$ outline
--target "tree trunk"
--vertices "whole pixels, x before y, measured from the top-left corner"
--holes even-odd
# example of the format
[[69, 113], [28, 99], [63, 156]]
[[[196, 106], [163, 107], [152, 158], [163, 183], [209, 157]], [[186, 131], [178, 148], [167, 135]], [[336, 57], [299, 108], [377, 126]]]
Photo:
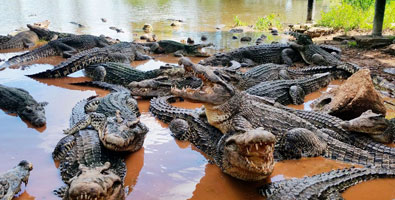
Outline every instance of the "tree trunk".
[[375, 12], [373, 24], [373, 29], [372, 36], [382, 36], [382, 31], [384, 16], [386, 1], [387, 0], [376, 0], [375, 3]]
[[308, 4], [307, 15], [307, 22], [311, 22], [312, 20], [313, 10], [314, 0], [308, 0]]

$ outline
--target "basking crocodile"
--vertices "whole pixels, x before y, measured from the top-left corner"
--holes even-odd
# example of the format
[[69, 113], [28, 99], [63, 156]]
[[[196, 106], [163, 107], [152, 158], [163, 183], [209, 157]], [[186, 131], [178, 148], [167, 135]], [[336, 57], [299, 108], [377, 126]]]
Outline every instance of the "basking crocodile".
[[[316, 135], [321, 142], [326, 145], [326, 150], [323, 156], [327, 158], [339, 159], [349, 162], [367, 166], [372, 165], [395, 168], [395, 160], [390, 157], [392, 155], [371, 153], [362, 149], [340, 141], [335, 137], [331, 136], [338, 134], [331, 129], [319, 128], [308, 121], [284, 109], [270, 105], [275, 103], [262, 98], [239, 91], [216, 75], [211, 71], [200, 69], [205, 67], [198, 65], [194, 65], [186, 70], [192, 70], [195, 75], [203, 80], [203, 85], [197, 89], [182, 89], [172, 88], [172, 93], [179, 96], [195, 100], [202, 101], [205, 107], [205, 113], [209, 123], [220, 130], [223, 134], [234, 132], [244, 132], [261, 127], [275, 135], [280, 139], [290, 134], [305, 132]], [[338, 158], [336, 154], [344, 155]], [[306, 131], [300, 131], [301, 129]]]
[[27, 48], [33, 47], [35, 44], [35, 43], [39, 41], [39, 38], [35, 32], [31, 31], [25, 31], [21, 32], [12, 37], [6, 37], [2, 39], [4, 41], [0, 43], [0, 50], [8, 49]]
[[175, 66], [166, 65], [162, 66], [158, 69], [147, 71], [142, 71], [134, 68], [130, 66], [130, 64], [121, 63], [107, 62], [108, 63], [103, 63], [91, 65], [85, 68], [85, 75], [92, 78], [95, 81], [103, 81], [109, 83], [121, 85], [126, 86], [131, 82], [136, 81], [141, 81], [147, 79], [155, 78], [159, 76], [166, 75], [173, 75], [175, 76], [179, 74], [181, 75], [185, 74], [183, 68]]
[[173, 107], [167, 102], [177, 100], [177, 97], [168, 96], [151, 100], [150, 110], [155, 116], [168, 123], [171, 121], [170, 128], [173, 132], [173, 136], [178, 139], [189, 141], [202, 151], [209, 156], [211, 161], [215, 163], [222, 171], [236, 178], [243, 180], [255, 181], [263, 179], [270, 175], [274, 167], [273, 154], [275, 138], [271, 133], [260, 128], [241, 134], [235, 133], [224, 135], [216, 128], [208, 124], [206, 118], [201, 116], [194, 110]]
[[20, 192], [22, 181], [26, 186], [30, 175], [30, 171], [33, 169], [33, 165], [29, 162], [25, 160], [22, 160], [18, 165], [13, 168], [2, 174], [0, 174], [0, 199], [3, 200], [11, 200], [16, 194]]
[[95, 130], [87, 129], [83, 129], [74, 134], [65, 136], [58, 142], [52, 155], [54, 159], [60, 161], [59, 167], [62, 179], [66, 185], [53, 192], [64, 200], [72, 200], [76, 199], [81, 200], [89, 200], [93, 199], [108, 200], [117, 200], [125, 198], [125, 193], [123, 185], [123, 181], [126, 174], [126, 166], [123, 160], [118, 153], [110, 151], [101, 144], [98, 134]]
[[2, 44], [8, 41], [13, 37], [11, 36], [6, 35], [8, 36], [6, 36], [0, 35], [0, 44]]
[[37, 26], [33, 25], [27, 24], [27, 26], [31, 32], [32, 31], [35, 32], [41, 40], [50, 41], [58, 39], [67, 37], [76, 36], [75, 34], [69, 33], [65, 33], [53, 31]]
[[200, 52], [201, 49], [205, 47], [213, 46], [213, 44], [212, 43], [204, 44], [198, 44], [194, 45], [184, 44], [176, 41], [168, 40], [161, 40], [161, 41], [150, 43], [146, 43], [142, 45], [144, 45], [149, 46], [154, 53], [162, 54], [165, 53], [165, 54], [174, 53], [174, 57], [175, 56], [179, 57], [186, 56], [207, 57], [211, 55], [208, 54], [203, 52]]
[[15, 113], [23, 119], [31, 123], [33, 126], [40, 127], [45, 125], [46, 121], [44, 106], [48, 104], [47, 102], [42, 102], [38, 103], [28, 92], [24, 90], [19, 88], [9, 87], [2, 85], [0, 85], [0, 109], [4, 109], [8, 112]]
[[319, 199], [343, 199], [340, 193], [344, 191], [348, 188], [361, 182], [379, 178], [395, 178], [395, 171], [383, 168], [347, 168], [343, 169], [334, 170], [309, 177], [284, 180], [270, 183], [264, 186], [259, 189], [260, 194], [264, 196], [269, 200], [296, 200]]
[[96, 47], [103, 47], [107, 46], [111, 44], [109, 40], [107, 40], [104, 36], [99, 37], [91, 35], [75, 35], [77, 36], [66, 37], [51, 41], [44, 45], [29, 52], [19, 55], [13, 57], [6, 61], [0, 68], [0, 69], [30, 61], [37, 60], [37, 59], [52, 56], [61, 56], [65, 58], [68, 58], [77, 53], [82, 51]]
[[78, 122], [73, 122], [74, 125], [69, 128], [71, 129], [64, 130], [65, 134], [72, 134], [91, 125], [94, 129], [98, 131], [99, 137], [104, 146], [109, 149], [115, 151], [128, 151], [133, 152], [139, 150], [142, 146], [148, 129], [138, 118], [140, 115], [137, 105], [137, 101], [131, 97], [129, 91], [125, 88], [101, 82], [92, 82], [84, 84], [90, 84], [97, 87], [107, 88], [112, 90], [112, 92], [104, 97], [96, 97], [81, 102], [75, 106], [72, 113], [82, 113], [83, 117], [82, 116]]
[[63, 77], [82, 69], [90, 65], [95, 64], [109, 62], [120, 62], [129, 63], [135, 60], [146, 60], [152, 58], [142, 53], [148, 51], [147, 47], [142, 46], [138, 44], [129, 42], [121, 42], [102, 48], [94, 48], [86, 50], [74, 55], [70, 58], [56, 66], [52, 69], [32, 75], [28, 75], [29, 77], [40, 78], [52, 78]]

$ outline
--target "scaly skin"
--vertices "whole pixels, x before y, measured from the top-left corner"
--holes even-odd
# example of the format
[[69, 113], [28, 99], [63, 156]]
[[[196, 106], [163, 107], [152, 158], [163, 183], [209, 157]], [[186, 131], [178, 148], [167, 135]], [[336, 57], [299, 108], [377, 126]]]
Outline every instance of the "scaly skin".
[[[343, 159], [344, 161], [368, 166], [373, 165], [385, 167], [395, 168], [395, 159], [389, 159], [387, 155], [383, 155], [381, 159], [377, 158], [381, 155], [372, 154], [349, 144], [342, 142], [331, 136], [338, 134], [334, 131], [329, 129], [320, 129], [308, 121], [282, 108], [272, 106], [274, 103], [256, 96], [247, 94], [246, 92], [240, 92], [220, 78], [214, 72], [204, 69], [204, 67], [198, 65], [194, 65], [185, 69], [190, 71], [203, 80], [203, 86], [197, 89], [181, 89], [173, 88], [172, 93], [179, 96], [203, 102], [205, 108], [205, 112], [209, 123], [220, 130], [223, 134], [234, 132], [242, 132], [261, 127], [275, 135], [280, 139], [285, 135], [296, 129], [304, 129], [308, 132], [310, 131], [318, 137], [320, 141], [327, 144], [327, 149], [324, 155], [325, 157], [335, 159]], [[344, 155], [340, 158], [336, 158], [336, 154]], [[374, 156], [377, 156], [376, 160]]]
[[63, 131], [67, 134], [73, 134], [82, 129], [86, 128], [90, 125], [96, 130], [98, 131], [99, 137], [104, 146], [109, 149], [115, 151], [126, 151], [133, 152], [139, 150], [142, 146], [148, 129], [138, 118], [140, 115], [137, 105], [137, 101], [131, 97], [126, 88], [120, 87], [116, 88], [109, 84], [102, 82], [92, 82], [93, 85], [101, 87], [105, 87], [113, 89], [113, 92], [101, 98], [98, 97], [90, 99], [86, 102], [82, 101], [73, 109], [73, 113], [82, 113], [77, 116], [82, 116], [78, 122], [73, 121], [74, 125], [70, 127], [70, 129]]
[[99, 37], [91, 35], [78, 35], [62, 38], [48, 42], [47, 44], [31, 51], [20, 55], [15, 56], [6, 61], [0, 68], [2, 69], [13, 65], [20, 64], [30, 61], [37, 60], [37, 59], [52, 56], [61, 56], [65, 58], [68, 58], [77, 53], [86, 50], [96, 47], [103, 47], [107, 46], [112, 43], [104, 37]]
[[104, 82], [126, 86], [131, 82], [136, 81], [141, 81], [147, 79], [155, 78], [162, 75], [184, 74], [183, 69], [179, 67], [167, 65], [166, 66], [162, 66], [158, 69], [148, 71], [144, 71], [138, 70], [130, 66], [130, 64], [109, 62], [105, 63], [95, 64], [85, 68], [85, 72], [86, 76], [91, 77], [95, 81], [104, 81]]
[[3, 40], [5, 42], [0, 43], [0, 50], [9, 49], [25, 48], [29, 48], [34, 46], [37, 41], [38, 43], [39, 38], [35, 32], [31, 31], [24, 31], [19, 33], [5, 41]]
[[0, 84], [0, 108], [8, 111], [9, 112], [15, 113], [23, 119], [31, 123], [33, 126], [40, 127], [45, 125], [46, 121], [44, 106], [48, 104], [47, 102], [41, 102], [39, 103], [33, 99], [33, 97], [26, 91], [22, 89], [18, 88], [8, 87]]
[[32, 75], [28, 75], [29, 77], [40, 78], [54, 78], [63, 77], [82, 69], [90, 65], [95, 64], [109, 62], [120, 62], [129, 63], [135, 60], [144, 60], [152, 58], [139, 52], [144, 51], [148, 49], [138, 44], [126, 42], [119, 42], [121, 43], [111, 45], [103, 48], [94, 48], [86, 50], [74, 55], [70, 58], [56, 66], [52, 69]]
[[340, 192], [344, 191], [348, 188], [361, 182], [379, 178], [395, 178], [395, 171], [382, 168], [348, 168], [342, 169], [334, 170], [309, 177], [295, 179], [283, 180], [271, 183], [268, 184], [259, 189], [259, 192], [269, 200], [294, 200], [317, 199], [342, 199]]
[[175, 101], [177, 98], [169, 96], [151, 100], [150, 111], [156, 116], [167, 123], [171, 121], [170, 128], [174, 137], [181, 140], [185, 140], [190, 142], [209, 156], [212, 161], [225, 173], [242, 180], [251, 181], [261, 180], [267, 177], [273, 171], [274, 163], [273, 154], [275, 139], [271, 133], [260, 129], [254, 129], [242, 134], [235, 133], [223, 135], [219, 130], [208, 124], [206, 118], [199, 116], [197, 111], [172, 107], [167, 101]]
[[75, 34], [58, 32], [49, 30], [38, 26], [27, 24], [27, 26], [31, 32], [32, 31], [35, 32], [41, 40], [50, 41], [58, 39], [67, 37], [76, 36]]
[[125, 194], [123, 185], [123, 181], [126, 173], [126, 166], [119, 154], [110, 151], [101, 144], [98, 134], [95, 130], [85, 129], [71, 135], [66, 136], [59, 141], [53, 153], [53, 158], [60, 161], [59, 167], [62, 179], [67, 185], [56, 190], [55, 194], [65, 200], [89, 200], [93, 199], [104, 200], [116, 200], [125, 198]]
[[204, 44], [198, 44], [194, 45], [184, 44], [176, 41], [168, 40], [161, 40], [161, 41], [150, 43], [146, 43], [143, 45], [149, 46], [154, 53], [158, 53], [159, 54], [164, 53], [168, 54], [170, 53], [174, 53], [174, 55], [179, 57], [184, 56], [209, 57], [210, 55], [206, 53], [202, 52], [200, 52], [201, 49], [205, 47], [213, 46], [213, 44], [212, 43]]
[[33, 165], [29, 162], [25, 160], [23, 160], [15, 167], [2, 174], [0, 174], [0, 199], [3, 200], [11, 200], [16, 194], [20, 192], [22, 181], [26, 186], [30, 175], [30, 171], [33, 169]]

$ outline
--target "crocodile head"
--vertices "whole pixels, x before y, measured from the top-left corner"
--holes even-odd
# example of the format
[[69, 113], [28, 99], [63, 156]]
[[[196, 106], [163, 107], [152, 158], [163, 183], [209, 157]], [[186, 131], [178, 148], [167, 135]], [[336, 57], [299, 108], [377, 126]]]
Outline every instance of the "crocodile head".
[[100, 135], [100, 139], [105, 147], [108, 149], [118, 151], [126, 151], [133, 152], [139, 150], [142, 146], [148, 129], [146, 125], [140, 122], [140, 121], [135, 114], [127, 115], [123, 114], [117, 109], [115, 116], [109, 117], [107, 119], [105, 129], [102, 135]]
[[223, 66], [227, 66], [231, 64], [232, 58], [229, 54], [220, 52], [222, 53], [217, 53], [212, 56], [211, 56], [200, 61], [199, 64], [207, 66], [207, 65], [212, 66], [219, 66], [219, 65]]
[[201, 84], [201, 80], [194, 77], [189, 77], [183, 78], [182, 76], [179, 78], [171, 78], [171, 76], [161, 76], [156, 78], [144, 80], [139, 82], [131, 82], [128, 86], [133, 96], [149, 97], [153, 97], [171, 95], [171, 87], [182, 88], [198, 88]]
[[27, 105], [19, 110], [18, 113], [22, 119], [24, 119], [30, 122], [33, 126], [40, 127], [44, 126], [46, 124], [46, 120], [44, 106], [45, 106], [49, 103], [45, 102], [39, 102], [41, 103], [36, 103], [28, 105]]
[[358, 117], [348, 121], [345, 121], [341, 123], [342, 128], [347, 129], [345, 130], [351, 131], [365, 133], [373, 135], [380, 134], [382, 134], [389, 126], [389, 120], [385, 119], [385, 116], [382, 114], [377, 114], [372, 112], [372, 110], [368, 110], [363, 113]]
[[124, 192], [122, 179], [117, 175], [110, 169], [110, 163], [106, 162], [104, 165], [96, 167], [88, 167], [82, 164], [79, 165], [80, 174], [69, 181], [69, 186], [67, 190], [63, 199], [77, 200], [91, 200], [95, 199], [100, 200], [115, 200], [124, 199]]
[[275, 141], [276, 143], [275, 136], [262, 128], [257, 128], [242, 133], [225, 135], [219, 143], [217, 147], [220, 155], [222, 155], [222, 160], [220, 165], [224, 172], [239, 179], [249, 181], [256, 181], [264, 179], [271, 174], [274, 168], [274, 160], [273, 156]]
[[30, 171], [32, 171], [33, 167], [32, 163], [29, 162], [25, 160], [23, 160], [18, 164], [17, 169], [18, 167], [18, 174], [21, 175], [21, 181], [25, 183], [26, 185], [28, 182], [28, 180], [30, 175]]
[[182, 58], [179, 60], [179, 64], [184, 66], [186, 73], [192, 74], [197, 77], [201, 79], [203, 83], [200, 87], [195, 89], [191, 88], [183, 88], [181, 89], [173, 87], [172, 89], [172, 93], [178, 96], [200, 101], [216, 105], [222, 104], [231, 98], [235, 94], [235, 90], [232, 85], [227, 83], [219, 76], [219, 72], [207, 67], [198, 64], [198, 65], [193, 64], [188, 58]]
[[59, 37], [52, 32], [47, 29], [37, 26], [29, 24], [27, 24], [27, 26], [31, 32], [32, 31], [35, 32], [40, 39], [48, 41], [59, 39], [57, 38]]

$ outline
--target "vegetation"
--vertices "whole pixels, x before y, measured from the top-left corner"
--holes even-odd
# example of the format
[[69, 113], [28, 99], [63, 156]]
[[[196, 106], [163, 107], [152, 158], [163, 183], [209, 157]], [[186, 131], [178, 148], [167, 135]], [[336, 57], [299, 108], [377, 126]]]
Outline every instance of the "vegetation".
[[246, 22], [242, 22], [237, 15], [236, 17], [235, 15], [234, 19], [234, 23], [235, 21], [234, 27], [241, 26], [247, 26], [247, 23]]
[[[255, 23], [254, 28], [260, 31], [268, 30], [269, 28], [274, 27], [281, 29], [282, 27], [281, 21], [277, 19], [277, 15], [273, 14], [268, 15], [263, 17], [258, 17], [257, 21]], [[238, 16], [235, 16], [233, 20], [234, 22], [234, 27], [241, 26], [248, 26], [249, 24], [240, 20]]]
[[[334, 4], [328, 12], [321, 13], [321, 19], [318, 23], [318, 25], [331, 27], [339, 29], [343, 29], [347, 31], [354, 29], [363, 29], [370, 30], [373, 28], [374, 6], [374, 0], [343, 0]], [[383, 29], [391, 29], [395, 30], [395, 27], [390, 24], [395, 23], [395, 0], [391, 0], [387, 3], [386, 7], [383, 26]]]

